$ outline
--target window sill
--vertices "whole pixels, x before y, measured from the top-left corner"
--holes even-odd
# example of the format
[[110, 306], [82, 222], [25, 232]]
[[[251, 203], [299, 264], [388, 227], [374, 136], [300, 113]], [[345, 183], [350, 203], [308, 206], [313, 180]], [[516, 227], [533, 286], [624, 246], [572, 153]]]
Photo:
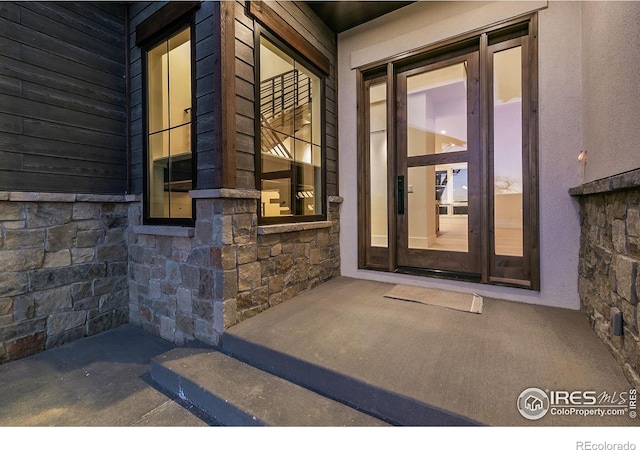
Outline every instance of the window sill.
[[253, 189], [234, 189], [223, 188], [219, 189], [214, 189], [192, 190], [188, 192], [192, 199], [210, 199], [227, 198], [250, 199], [260, 199], [261, 195], [260, 191]]
[[281, 224], [258, 226], [257, 231], [258, 235], [266, 235], [311, 230], [332, 227], [332, 221], [317, 221], [315, 222], [307, 222], [293, 223]]
[[195, 228], [191, 227], [171, 226], [163, 226], [143, 225], [133, 227], [133, 229], [136, 234], [143, 235], [166, 236], [171, 237], [185, 237], [190, 238], [195, 235]]

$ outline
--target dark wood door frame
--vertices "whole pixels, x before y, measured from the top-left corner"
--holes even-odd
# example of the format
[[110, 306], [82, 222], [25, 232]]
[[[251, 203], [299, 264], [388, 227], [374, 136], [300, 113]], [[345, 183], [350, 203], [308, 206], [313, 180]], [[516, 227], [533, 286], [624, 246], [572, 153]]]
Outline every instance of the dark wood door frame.
[[[540, 271], [538, 167], [538, 63], [537, 14], [533, 13], [493, 24], [485, 28], [363, 66], [357, 69], [358, 97], [358, 118], [368, 122], [368, 89], [373, 79], [387, 79], [388, 222], [388, 248], [371, 248], [368, 186], [369, 140], [367, 123], [358, 123], [359, 158], [358, 163], [359, 268], [397, 272], [416, 273], [460, 279], [471, 279], [478, 282], [540, 290]], [[401, 221], [396, 221], [398, 202], [397, 176], [407, 175], [407, 167], [458, 161], [467, 157], [470, 170], [476, 164], [477, 188], [470, 193], [469, 203], [475, 202], [478, 207], [477, 222], [470, 226], [479, 238], [475, 246], [469, 240], [469, 248], [475, 247], [476, 253], [472, 259], [476, 270], [470, 278], [468, 273], [433, 271], [427, 273], [419, 269], [404, 267], [398, 264], [398, 236], [402, 230]], [[467, 155], [430, 155], [411, 158], [407, 165], [406, 146], [401, 131], [406, 125], [398, 111], [406, 110], [402, 77], [431, 64], [446, 63], [470, 52], [472, 47], [478, 50], [477, 75], [468, 80], [477, 86], [474, 117], [478, 125], [474, 138], [477, 145], [468, 144]], [[493, 84], [493, 53], [519, 45], [522, 46], [523, 174], [523, 257], [495, 256], [493, 162]], [[406, 189], [402, 201], [407, 202]]]
[[[479, 133], [480, 113], [479, 94], [479, 58], [477, 47], [464, 54], [415, 68], [397, 74], [396, 101], [397, 178], [404, 177], [408, 181], [408, 167], [422, 167], [461, 162], [467, 162], [468, 186], [468, 252], [414, 249], [408, 247], [408, 225], [407, 210], [403, 214], [398, 208], [397, 215], [397, 253], [399, 266], [461, 273], [480, 274], [479, 256], [480, 234], [480, 189], [482, 177], [479, 161], [481, 151]], [[467, 150], [449, 153], [441, 153], [408, 157], [407, 152], [408, 141], [407, 134], [408, 115], [407, 94], [407, 78], [464, 62], [467, 66]], [[398, 199], [408, 206], [408, 188], [401, 193], [397, 193]]]

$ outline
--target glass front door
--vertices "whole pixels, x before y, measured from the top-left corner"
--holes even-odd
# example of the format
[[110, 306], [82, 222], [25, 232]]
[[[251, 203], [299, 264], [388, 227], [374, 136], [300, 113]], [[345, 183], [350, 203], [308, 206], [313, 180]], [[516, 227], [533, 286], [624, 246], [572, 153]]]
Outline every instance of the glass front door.
[[358, 206], [360, 224], [358, 264], [360, 268], [409, 273], [539, 290], [539, 219], [537, 139], [537, 49], [535, 16], [437, 47], [389, 60], [358, 72], [359, 149]]
[[398, 174], [397, 181], [397, 255], [399, 267], [479, 274], [479, 191], [480, 185], [478, 127], [478, 98], [474, 84], [478, 78], [478, 56], [476, 51], [462, 56], [427, 65], [398, 74], [397, 81], [398, 96], [397, 159]]

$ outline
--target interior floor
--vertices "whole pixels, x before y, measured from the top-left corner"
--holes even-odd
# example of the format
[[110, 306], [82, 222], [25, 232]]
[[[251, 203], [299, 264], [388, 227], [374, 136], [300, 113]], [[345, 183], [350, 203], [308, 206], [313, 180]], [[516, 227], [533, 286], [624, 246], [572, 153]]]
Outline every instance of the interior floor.
[[[452, 217], [444, 216], [440, 216], [439, 221], [439, 230], [434, 242], [428, 246], [425, 239], [414, 238], [410, 236], [410, 248], [460, 252], [468, 252], [468, 220], [467, 216], [456, 216]], [[517, 256], [522, 256], [523, 242], [523, 233], [521, 228], [496, 228], [495, 232], [496, 240], [496, 254], [500, 255]]]

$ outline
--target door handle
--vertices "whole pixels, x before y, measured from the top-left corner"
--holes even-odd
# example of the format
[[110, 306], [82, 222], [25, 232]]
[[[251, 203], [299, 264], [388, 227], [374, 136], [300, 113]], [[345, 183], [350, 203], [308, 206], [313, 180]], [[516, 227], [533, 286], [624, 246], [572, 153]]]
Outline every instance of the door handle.
[[405, 213], [405, 176], [401, 175], [397, 177], [397, 214], [402, 215]]

